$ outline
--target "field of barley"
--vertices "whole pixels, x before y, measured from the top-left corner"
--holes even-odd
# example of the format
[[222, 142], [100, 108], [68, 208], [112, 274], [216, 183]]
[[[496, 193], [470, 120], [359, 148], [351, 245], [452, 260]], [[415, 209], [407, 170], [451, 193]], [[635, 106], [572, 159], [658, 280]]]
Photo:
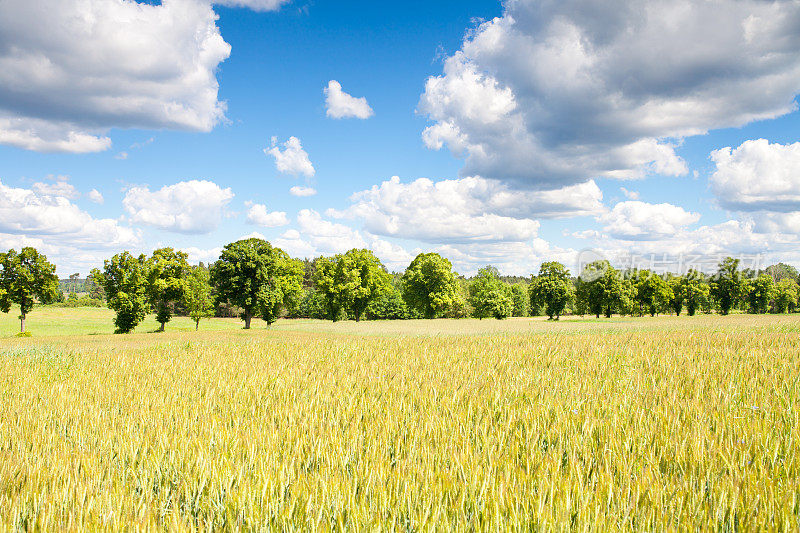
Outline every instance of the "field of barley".
[[198, 333], [187, 319], [176, 319], [159, 335], [152, 320], [128, 336], [111, 335], [111, 313], [98, 309], [76, 310], [38, 309], [28, 317], [32, 338], [15, 338], [14, 316], [0, 316], [0, 529], [122, 529], [447, 530], [798, 530], [800, 519], [800, 316], [718, 316], [592, 319], [456, 320], [355, 323], [285, 321], [244, 332], [238, 320], [206, 320]]

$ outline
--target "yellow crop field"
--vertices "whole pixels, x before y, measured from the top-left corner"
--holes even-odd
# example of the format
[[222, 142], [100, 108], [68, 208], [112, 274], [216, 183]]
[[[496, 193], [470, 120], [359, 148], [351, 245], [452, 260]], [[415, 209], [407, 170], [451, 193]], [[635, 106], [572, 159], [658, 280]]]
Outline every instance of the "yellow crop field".
[[[0, 530], [164, 529], [359, 530], [798, 530], [800, 524], [800, 320], [797, 316], [712, 316], [595, 320], [451, 320], [330, 324], [311, 321], [280, 321], [269, 329], [240, 330], [237, 321], [207, 321], [196, 334], [178, 319], [165, 334], [100, 335], [76, 325], [84, 334], [68, 335], [72, 310], [41, 309], [30, 316], [31, 338], [11, 338], [13, 318], [3, 317], [0, 355]], [[49, 325], [37, 331], [37, 316]]]

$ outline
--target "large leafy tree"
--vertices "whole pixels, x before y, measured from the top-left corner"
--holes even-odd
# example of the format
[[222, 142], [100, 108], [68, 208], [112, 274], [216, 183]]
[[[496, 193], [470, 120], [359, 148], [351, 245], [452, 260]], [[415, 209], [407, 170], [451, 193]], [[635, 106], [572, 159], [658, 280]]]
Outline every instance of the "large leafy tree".
[[710, 287], [703, 277], [701, 273], [691, 268], [684, 276], [680, 278], [680, 289], [687, 311], [690, 316], [694, 316], [697, 310], [705, 308], [708, 304], [710, 295]]
[[417, 312], [425, 318], [432, 318], [443, 315], [461, 300], [460, 290], [453, 272], [451, 262], [436, 253], [419, 253], [406, 270], [402, 279], [403, 297], [409, 307]]
[[636, 285], [637, 294], [636, 299], [640, 306], [653, 316], [668, 306], [670, 301], [673, 297], [672, 289], [668, 283], [659, 275], [648, 270], [643, 270], [638, 273]]
[[796, 281], [790, 278], [783, 278], [775, 286], [775, 312], [782, 313], [789, 312], [793, 312], [797, 306], [800, 290]]
[[568, 304], [574, 298], [575, 290], [568, 271], [560, 262], [546, 262], [541, 265], [538, 276], [533, 278], [529, 289], [532, 306], [543, 306], [549, 318], [558, 320]]
[[56, 267], [47, 261], [47, 258], [32, 247], [25, 247], [18, 253], [12, 249], [5, 253], [0, 254], [0, 309], [7, 314], [13, 305], [18, 305], [20, 309], [20, 331], [25, 333], [25, 321], [27, 314], [31, 312], [37, 299], [41, 302], [48, 302], [55, 299], [59, 293], [58, 279], [55, 273]]
[[188, 263], [186, 253], [169, 248], [156, 249], [147, 262], [147, 291], [149, 302], [156, 313], [156, 318], [160, 325], [159, 331], [164, 331], [165, 325], [171, 318], [176, 304], [184, 299], [184, 283], [191, 269]]
[[711, 285], [711, 293], [717, 303], [719, 311], [722, 315], [727, 315], [740, 299], [743, 295], [744, 285], [744, 281], [738, 267], [739, 267], [740, 260], [729, 257], [720, 262], [718, 267], [718, 271]]
[[764, 273], [755, 278], [746, 280], [744, 287], [744, 291], [746, 295], [748, 305], [751, 312], [756, 313], [767, 313], [770, 302], [775, 294], [773, 277], [768, 274]]
[[210, 274], [208, 270], [202, 266], [196, 266], [189, 271], [184, 280], [183, 295], [183, 300], [186, 310], [196, 325], [196, 330], [199, 329], [199, 323], [202, 318], [210, 317], [214, 315], [214, 304], [210, 282]]
[[471, 282], [469, 286], [469, 301], [473, 309], [473, 316], [477, 318], [493, 317], [497, 319], [503, 319], [512, 315], [514, 308], [513, 292], [510, 285], [502, 281], [496, 268], [488, 266], [479, 270], [477, 275]]
[[608, 261], [603, 260], [591, 263], [585, 267], [576, 285], [576, 296], [581, 308], [587, 310], [599, 318], [601, 313], [610, 318], [614, 312], [624, 313], [628, 305], [627, 296], [621, 274], [618, 270], [612, 267]]
[[318, 290], [325, 296], [330, 318], [335, 320], [344, 315], [351, 315], [359, 322], [370, 302], [391, 288], [391, 277], [381, 262], [369, 249], [352, 249], [344, 254], [340, 254], [330, 258], [324, 258], [317, 261], [313, 279]]
[[511, 284], [513, 305], [513, 311], [512, 316], [517, 317], [525, 317], [529, 315], [530, 311], [530, 307], [528, 293], [526, 285], [520, 283], [516, 283], [512, 285]]
[[672, 292], [672, 295], [669, 301], [670, 308], [679, 316], [683, 309], [685, 301], [684, 285], [682, 276], [671, 276], [668, 278], [667, 282]]
[[149, 304], [147, 291], [148, 283], [147, 275], [148, 271], [146, 255], [134, 256], [127, 250], [104, 261], [104, 268], [102, 272], [96, 269], [92, 271], [92, 277], [95, 282], [102, 286], [106, 294], [108, 307], [117, 313], [114, 321], [117, 333], [129, 333], [144, 319], [149, 309]]
[[282, 310], [292, 308], [297, 305], [302, 294], [303, 272], [303, 264], [299, 261], [292, 259], [282, 250], [261, 239], [251, 238], [234, 242], [225, 246], [218, 261], [211, 267], [211, 285], [216, 288], [218, 300], [242, 308], [241, 317], [245, 323], [245, 329], [249, 329], [253, 316], [260, 317], [270, 325], [279, 317]]

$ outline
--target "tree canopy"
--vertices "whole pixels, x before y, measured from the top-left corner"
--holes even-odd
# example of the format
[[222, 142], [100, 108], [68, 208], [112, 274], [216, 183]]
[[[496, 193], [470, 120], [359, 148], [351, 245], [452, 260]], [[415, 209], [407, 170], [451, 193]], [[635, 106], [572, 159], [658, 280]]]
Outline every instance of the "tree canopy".
[[0, 310], [8, 314], [12, 306], [17, 305], [20, 309], [20, 332], [25, 333], [25, 321], [27, 314], [33, 310], [36, 300], [46, 303], [56, 298], [58, 291], [58, 279], [55, 273], [56, 267], [47, 261], [45, 256], [32, 247], [23, 247], [19, 253], [12, 249], [5, 253], [0, 253]]
[[102, 285], [108, 298], [107, 302], [109, 307], [116, 312], [115, 323], [118, 333], [129, 333], [143, 320], [149, 310], [149, 306], [147, 290], [148, 284], [147, 276], [148, 272], [146, 256], [142, 254], [135, 258], [130, 252], [125, 251], [105, 261], [103, 271], [96, 270], [92, 271], [92, 277], [98, 284]]
[[514, 311], [514, 294], [511, 286], [501, 280], [498, 270], [490, 265], [479, 270], [477, 275], [471, 282], [469, 286], [469, 301], [473, 309], [473, 316], [477, 318], [484, 318], [493, 317], [497, 319], [503, 319], [512, 315]]
[[292, 259], [282, 250], [261, 239], [249, 238], [225, 245], [218, 261], [211, 267], [211, 281], [217, 291], [217, 297], [219, 301], [230, 303], [242, 309], [241, 316], [245, 323], [245, 329], [249, 329], [254, 316], [260, 317], [270, 325], [279, 317], [282, 309], [298, 305], [302, 294], [303, 272], [303, 262]]
[[533, 278], [530, 287], [530, 298], [532, 306], [542, 306], [550, 319], [558, 320], [568, 304], [574, 298], [575, 292], [574, 286], [571, 280], [569, 271], [560, 262], [546, 262], [541, 265], [538, 276]]
[[402, 279], [403, 297], [409, 307], [416, 311], [425, 318], [434, 318], [442, 315], [460, 301], [461, 295], [450, 261], [436, 253], [419, 253], [406, 270]]
[[391, 277], [381, 262], [369, 249], [352, 249], [344, 254], [340, 254], [330, 258], [322, 258], [317, 261], [313, 279], [318, 290], [324, 295], [330, 320], [336, 320], [342, 316], [352, 316], [358, 322], [371, 302], [390, 289]]
[[166, 323], [171, 319], [175, 304], [181, 302], [184, 296], [184, 285], [190, 270], [186, 253], [169, 248], [156, 249], [147, 262], [147, 293], [149, 302], [156, 313], [156, 318], [160, 325], [159, 331], [164, 331]]

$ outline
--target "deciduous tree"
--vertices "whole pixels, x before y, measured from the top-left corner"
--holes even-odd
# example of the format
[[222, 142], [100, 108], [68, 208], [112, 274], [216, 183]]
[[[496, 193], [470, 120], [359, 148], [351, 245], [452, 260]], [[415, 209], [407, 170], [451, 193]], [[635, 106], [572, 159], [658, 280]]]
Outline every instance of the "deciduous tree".
[[166, 323], [171, 319], [175, 304], [183, 300], [184, 296], [184, 283], [191, 269], [188, 263], [186, 253], [169, 248], [156, 249], [147, 262], [147, 291], [149, 302], [156, 313], [156, 318], [160, 325], [159, 331], [164, 331]]
[[210, 282], [210, 274], [208, 270], [202, 266], [198, 266], [190, 269], [184, 280], [183, 299], [184, 304], [189, 315], [196, 324], [196, 332], [199, 328], [199, 323], [202, 318], [214, 316], [214, 304]]
[[499, 273], [496, 268], [488, 266], [479, 270], [477, 275], [471, 282], [469, 286], [469, 301], [473, 309], [473, 316], [477, 318], [493, 317], [497, 319], [503, 319], [512, 315], [514, 308], [513, 291], [508, 284], [500, 280]]
[[532, 306], [539, 305], [545, 307], [545, 312], [550, 319], [558, 320], [568, 304], [574, 297], [575, 290], [568, 271], [560, 262], [546, 262], [541, 265], [538, 276], [533, 278], [530, 287], [530, 298]]
[[719, 265], [717, 274], [711, 284], [711, 293], [717, 303], [719, 311], [722, 315], [727, 315], [736, 304], [737, 301], [742, 297], [744, 285], [742, 275], [738, 268], [739, 264], [739, 260], [727, 256]]
[[242, 309], [241, 317], [245, 323], [245, 329], [249, 329], [254, 316], [260, 317], [270, 324], [277, 320], [282, 309], [298, 305], [302, 294], [303, 266], [301, 262], [290, 258], [282, 249], [274, 248], [263, 239], [251, 238], [234, 242], [225, 246], [218, 261], [211, 267], [211, 284], [216, 288], [218, 301], [230, 303]]
[[127, 250], [104, 261], [104, 271], [93, 270], [91, 276], [95, 282], [103, 286], [107, 299], [107, 306], [116, 312], [115, 323], [117, 333], [129, 333], [144, 319], [149, 309], [147, 294], [147, 262], [145, 254], [135, 257]]
[[336, 320], [345, 313], [352, 316], [359, 321], [371, 301], [389, 289], [391, 284], [391, 277], [380, 261], [369, 249], [352, 249], [344, 254], [340, 254], [330, 258], [323, 258], [317, 261], [314, 276], [315, 287], [325, 296], [330, 320]]
[[443, 315], [461, 299], [459, 288], [454, 275], [451, 262], [436, 253], [420, 253], [412, 262], [406, 270], [402, 279], [403, 297], [407, 305], [425, 318], [433, 318]]
[[41, 302], [49, 302], [57, 297], [59, 288], [58, 279], [55, 273], [56, 267], [47, 261], [47, 258], [32, 247], [25, 247], [18, 253], [13, 249], [0, 254], [0, 310], [8, 314], [12, 306], [18, 305], [20, 309], [20, 332], [25, 333], [25, 321], [27, 314], [31, 312], [37, 299]]

